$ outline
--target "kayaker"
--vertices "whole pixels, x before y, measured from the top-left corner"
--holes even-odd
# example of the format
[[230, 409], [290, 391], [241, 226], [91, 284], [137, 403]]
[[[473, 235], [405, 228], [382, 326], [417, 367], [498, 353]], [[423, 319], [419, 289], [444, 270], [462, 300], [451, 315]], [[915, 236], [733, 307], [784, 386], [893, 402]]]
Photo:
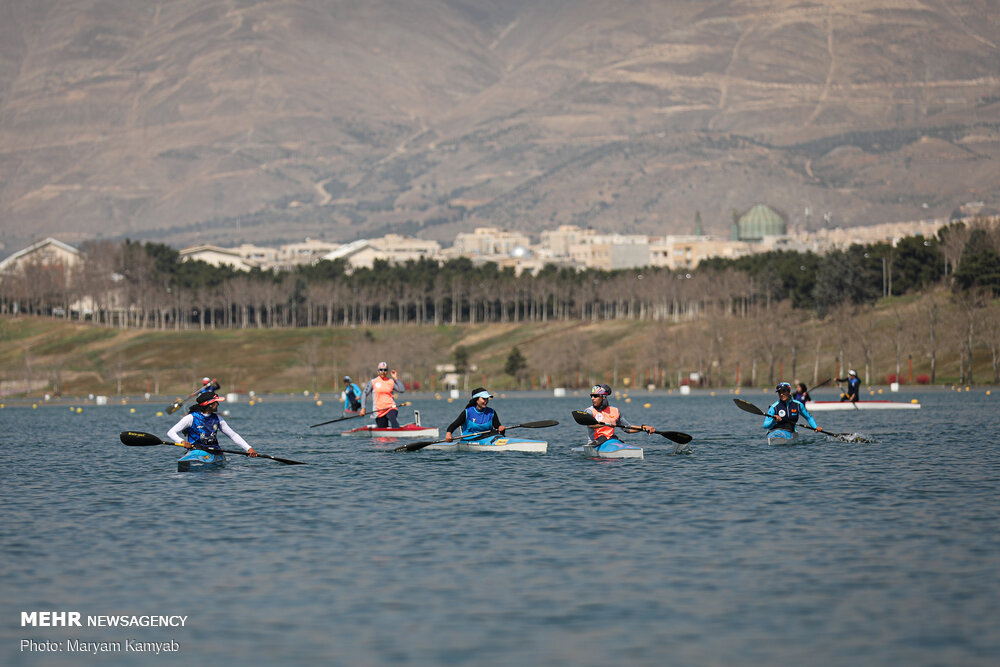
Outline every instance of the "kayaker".
[[188, 449], [198, 448], [211, 451], [220, 449], [216, 433], [220, 430], [251, 457], [257, 457], [258, 453], [236, 432], [228, 424], [217, 412], [219, 402], [226, 400], [214, 393], [199, 397], [199, 401], [190, 407], [190, 412], [178, 421], [168, 432], [168, 438]]
[[599, 423], [593, 426], [588, 426], [588, 444], [595, 444], [600, 445], [612, 438], [618, 439], [615, 433], [615, 427], [626, 429], [640, 429], [648, 433], [655, 432], [655, 427], [646, 425], [635, 426], [628, 422], [616, 407], [611, 406], [608, 401], [613, 392], [608, 384], [594, 385], [589, 393], [592, 400], [592, 406], [587, 408], [585, 412], [590, 415]]
[[350, 376], [344, 376], [343, 381], [345, 386], [344, 393], [345, 398], [343, 410], [346, 413], [357, 413], [361, 408], [361, 388], [355, 383], [353, 383]]
[[769, 431], [780, 430], [794, 432], [797, 421], [801, 418], [805, 419], [808, 424], [817, 431], [822, 431], [808, 411], [803, 403], [793, 398], [791, 385], [786, 382], [780, 382], [775, 389], [779, 399], [769, 407], [762, 426]]
[[841, 401], [846, 401], [857, 402], [859, 399], [860, 381], [855, 370], [850, 369], [846, 378], [836, 378], [836, 382], [847, 382], [847, 388], [846, 393], [842, 392], [841, 397]]
[[398, 417], [398, 408], [394, 401], [393, 392], [405, 393], [405, 387], [398, 378], [398, 372], [394, 369], [390, 370], [387, 363], [383, 361], [378, 364], [377, 371], [378, 375], [367, 383], [362, 393], [361, 404], [359, 415], [363, 417], [366, 413], [365, 407], [369, 396], [373, 396], [372, 408], [376, 415], [376, 428], [399, 428]]
[[215, 378], [204, 377], [202, 380], [202, 387], [198, 390], [195, 401], [196, 403], [203, 397], [208, 397], [217, 393], [218, 389], [221, 387]]
[[450, 443], [453, 439], [452, 433], [460, 428], [462, 437], [494, 431], [502, 435], [505, 430], [496, 412], [486, 404], [493, 397], [485, 388], [477, 387], [472, 392], [472, 397], [463, 411], [447, 428], [445, 435], [445, 441]]
[[793, 395], [793, 398], [803, 404], [804, 404], [812, 399], [808, 392], [806, 385], [799, 381], [796, 385], [796, 389]]

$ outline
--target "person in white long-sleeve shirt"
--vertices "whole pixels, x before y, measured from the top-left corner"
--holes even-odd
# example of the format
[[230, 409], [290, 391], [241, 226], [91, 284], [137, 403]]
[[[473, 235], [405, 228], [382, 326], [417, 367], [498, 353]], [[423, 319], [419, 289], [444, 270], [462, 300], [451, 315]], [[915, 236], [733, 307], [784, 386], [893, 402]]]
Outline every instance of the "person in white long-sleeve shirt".
[[168, 432], [168, 438], [188, 449], [200, 448], [209, 451], [220, 449], [216, 433], [220, 430], [251, 457], [257, 457], [258, 453], [217, 414], [218, 404], [225, 399], [213, 393], [199, 397], [199, 402], [190, 407], [190, 412], [178, 421]]

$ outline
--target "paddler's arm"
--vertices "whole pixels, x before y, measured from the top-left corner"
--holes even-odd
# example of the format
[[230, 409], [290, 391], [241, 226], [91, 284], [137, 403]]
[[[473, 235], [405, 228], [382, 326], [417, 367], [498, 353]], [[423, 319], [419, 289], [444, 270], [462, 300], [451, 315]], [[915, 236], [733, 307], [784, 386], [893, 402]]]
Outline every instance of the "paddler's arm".
[[230, 439], [244, 450], [251, 457], [257, 457], [258, 453], [237, 433], [232, 429], [224, 419], [220, 419], [220, 430], [227, 435]]
[[463, 410], [459, 417], [455, 420], [446, 428], [445, 441], [450, 442], [453, 440], [452, 432], [460, 428], [464, 428], [466, 421], [466, 412]]
[[774, 411], [774, 405], [771, 405], [768, 410], [763, 423], [763, 428], [770, 428], [776, 424], [781, 422], [781, 419], [775, 416]]
[[391, 375], [394, 381], [394, 386], [393, 391], [397, 393], [405, 393], [405, 387], [402, 382], [398, 379], [398, 375], [396, 370], [392, 370]]
[[492, 423], [492, 430], [494, 430], [503, 435], [505, 428], [501, 423], [499, 418], [496, 412], [494, 410], [494, 415]]
[[808, 411], [804, 405], [800, 408], [800, 415], [806, 419], [808, 424], [818, 432], [821, 432], [823, 429], [817, 425], [815, 420]]
[[371, 396], [373, 389], [372, 381], [370, 379], [364, 387], [360, 401], [361, 403], [361, 407], [359, 411], [359, 416], [364, 416], [366, 413], [365, 407], [368, 401], [368, 398]]
[[168, 432], [167, 438], [176, 443], [181, 444], [188, 449], [192, 449], [194, 446], [187, 442], [183, 434], [184, 430], [193, 424], [193, 417], [191, 413], [188, 413], [177, 422]]

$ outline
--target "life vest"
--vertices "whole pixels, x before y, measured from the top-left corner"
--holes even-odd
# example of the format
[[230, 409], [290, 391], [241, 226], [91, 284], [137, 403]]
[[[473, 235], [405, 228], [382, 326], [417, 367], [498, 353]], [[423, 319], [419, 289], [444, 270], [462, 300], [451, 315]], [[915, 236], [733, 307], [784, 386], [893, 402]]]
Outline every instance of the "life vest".
[[345, 390], [345, 397], [344, 410], [357, 411], [361, 409], [360, 396], [360, 390], [356, 383], [351, 383]]
[[462, 430], [463, 436], [476, 433], [491, 431], [494, 418], [495, 412], [492, 408], [488, 407], [481, 413], [475, 406], [468, 406], [465, 411], [465, 424]]
[[795, 431], [795, 426], [799, 417], [801, 406], [799, 402], [793, 399], [785, 403], [778, 401], [772, 405], [774, 419], [782, 418], [782, 422], [780, 426], [772, 426], [770, 430], [786, 430]]
[[218, 444], [217, 433], [219, 429], [221, 419], [216, 413], [206, 414], [199, 411], [191, 412], [193, 420], [193, 424], [185, 430], [185, 435], [190, 443], [208, 448], [217, 449], [219, 448]]
[[621, 412], [616, 407], [610, 406], [605, 406], [602, 410], [592, 409], [590, 411], [595, 420], [604, 425], [597, 427], [594, 431], [593, 436], [595, 440], [602, 437], [606, 439], [614, 437], [615, 431], [615, 426], [617, 423]]
[[374, 378], [372, 381], [373, 405], [377, 417], [384, 417], [390, 411], [397, 408], [393, 396], [393, 392], [395, 385], [395, 381], [391, 378], [384, 380], [380, 378]]

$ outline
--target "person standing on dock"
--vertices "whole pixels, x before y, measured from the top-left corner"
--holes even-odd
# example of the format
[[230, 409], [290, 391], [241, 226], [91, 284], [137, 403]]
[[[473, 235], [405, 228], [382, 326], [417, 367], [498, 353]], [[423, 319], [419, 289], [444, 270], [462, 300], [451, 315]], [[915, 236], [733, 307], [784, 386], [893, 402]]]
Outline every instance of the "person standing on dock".
[[398, 378], [398, 373], [394, 368], [390, 371], [387, 362], [383, 361], [378, 364], [377, 371], [378, 375], [367, 383], [363, 391], [361, 401], [360, 416], [364, 416], [366, 412], [365, 407], [369, 396], [373, 396], [372, 408], [376, 415], [376, 428], [399, 428], [398, 417], [398, 408], [394, 400], [394, 392], [405, 393], [405, 387]]
[[236, 432], [228, 424], [222, 417], [217, 414], [218, 404], [225, 399], [213, 393], [199, 396], [198, 402], [191, 406], [189, 413], [180, 419], [168, 432], [167, 436], [172, 442], [181, 443], [188, 449], [200, 448], [210, 452], [219, 449], [217, 434], [220, 430], [251, 457], [257, 457], [258, 453]]
[[629, 423], [616, 407], [611, 406], [608, 401], [613, 392], [610, 386], [606, 384], [592, 386], [590, 394], [593, 404], [584, 411], [599, 423], [588, 427], [588, 444], [600, 445], [612, 438], [618, 439], [615, 433], [616, 426], [625, 429], [637, 429], [650, 433], [655, 431], [654, 427], [646, 425], [635, 426]]
[[353, 382], [350, 376], [344, 376], [343, 381], [345, 386], [344, 393], [345, 397], [343, 411], [347, 415], [358, 413], [361, 408], [361, 390], [359, 386]]
[[460, 428], [462, 437], [482, 433], [496, 432], [502, 435], [505, 429], [495, 411], [487, 405], [489, 400], [493, 397], [485, 388], [479, 387], [473, 390], [471, 399], [461, 414], [447, 428], [445, 435], [445, 441], [450, 443], [453, 439], [452, 433]]
[[850, 401], [854, 403], [858, 402], [860, 390], [860, 381], [855, 370], [849, 370], [846, 378], [836, 378], [836, 383], [847, 381], [847, 391], [841, 395], [841, 401]]

